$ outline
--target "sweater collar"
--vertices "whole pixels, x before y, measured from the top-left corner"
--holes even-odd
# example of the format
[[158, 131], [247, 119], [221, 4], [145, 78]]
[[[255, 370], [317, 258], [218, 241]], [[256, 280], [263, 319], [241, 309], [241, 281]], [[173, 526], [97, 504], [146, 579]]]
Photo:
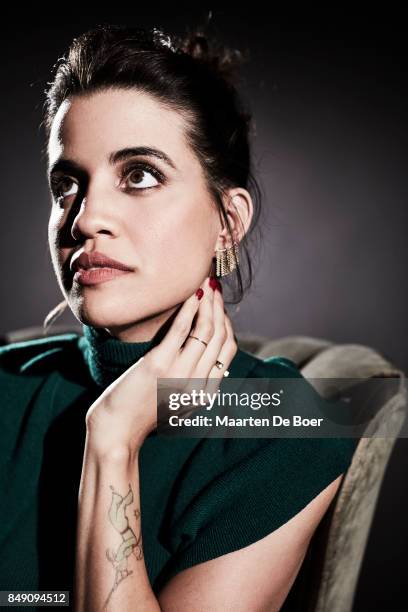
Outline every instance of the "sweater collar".
[[79, 341], [79, 345], [86, 361], [92, 378], [97, 385], [104, 388], [108, 386], [134, 363], [147, 353], [153, 344], [153, 340], [141, 342], [125, 342], [117, 338], [112, 336], [103, 328], [98, 328], [82, 324], [83, 334]]
[[[142, 342], [125, 342], [111, 335], [103, 328], [98, 328], [82, 324], [83, 334], [79, 339], [79, 347], [87, 364], [91, 377], [98, 387], [104, 388], [108, 386], [132, 365], [148, 352], [155, 344], [154, 339]], [[255, 356], [239, 348], [229, 367], [230, 377], [243, 378], [247, 377], [259, 361]]]

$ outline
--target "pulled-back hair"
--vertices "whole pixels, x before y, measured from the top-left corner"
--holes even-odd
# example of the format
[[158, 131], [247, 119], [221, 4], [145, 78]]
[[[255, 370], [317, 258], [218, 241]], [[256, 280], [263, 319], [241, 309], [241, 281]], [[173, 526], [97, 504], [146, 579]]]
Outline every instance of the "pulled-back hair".
[[[250, 229], [239, 244], [239, 266], [227, 277], [232, 297], [225, 302], [237, 304], [252, 284], [253, 272], [248, 245], [260, 216], [261, 190], [253, 174], [250, 147], [252, 117], [245, 108], [236, 86], [238, 68], [247, 59], [244, 52], [230, 48], [207, 36], [202, 29], [193, 29], [183, 36], [171, 35], [158, 28], [140, 28], [107, 24], [101, 24], [73, 39], [67, 54], [54, 63], [55, 74], [46, 91], [42, 124], [48, 141], [53, 120], [61, 104], [65, 99], [111, 89], [135, 89], [150, 95], [167, 107], [180, 113], [186, 122], [186, 140], [202, 166], [208, 190], [231, 236], [231, 226], [222, 200], [229, 188], [242, 187], [249, 191], [255, 207]], [[59, 304], [45, 319], [44, 328], [48, 327], [60, 313]]]

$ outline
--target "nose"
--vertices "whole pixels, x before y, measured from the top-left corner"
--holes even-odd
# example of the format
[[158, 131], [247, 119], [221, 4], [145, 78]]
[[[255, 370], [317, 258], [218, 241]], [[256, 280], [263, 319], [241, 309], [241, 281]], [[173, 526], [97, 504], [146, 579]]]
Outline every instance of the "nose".
[[71, 234], [75, 241], [79, 240], [81, 236], [85, 238], [91, 238], [100, 233], [114, 235], [118, 232], [118, 221], [117, 214], [114, 216], [112, 203], [115, 197], [111, 194], [107, 195], [107, 190], [102, 189], [101, 187], [97, 190], [89, 185], [86, 195], [81, 202], [80, 209], [72, 223]]

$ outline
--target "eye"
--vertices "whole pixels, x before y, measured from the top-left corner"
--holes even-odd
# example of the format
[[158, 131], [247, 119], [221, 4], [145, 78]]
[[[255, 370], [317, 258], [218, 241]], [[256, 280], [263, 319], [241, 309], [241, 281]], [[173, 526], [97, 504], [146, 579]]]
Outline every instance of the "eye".
[[51, 178], [51, 186], [54, 196], [59, 199], [63, 199], [72, 195], [76, 195], [78, 191], [79, 185], [75, 180], [68, 176], [59, 176]]
[[127, 186], [126, 191], [145, 190], [156, 187], [160, 184], [164, 182], [164, 178], [161, 172], [147, 164], [139, 163], [126, 168], [122, 174], [122, 178], [126, 178]]

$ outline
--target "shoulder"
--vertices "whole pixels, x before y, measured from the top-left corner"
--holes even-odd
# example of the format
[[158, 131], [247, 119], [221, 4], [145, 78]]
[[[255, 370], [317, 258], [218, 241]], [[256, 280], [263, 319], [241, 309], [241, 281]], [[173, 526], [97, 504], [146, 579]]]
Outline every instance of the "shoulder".
[[314, 438], [259, 438], [255, 439], [234, 438], [230, 439], [207, 439], [200, 441], [189, 461], [184, 465], [182, 473], [174, 488], [174, 502], [168, 514], [170, 528], [166, 531], [164, 544], [171, 554], [171, 560], [159, 578], [156, 587], [160, 587], [179, 572], [198, 564], [247, 547], [279, 529], [299, 513], [348, 469], [354, 451], [353, 440]]
[[[56, 389], [61, 388], [61, 406], [78, 392], [77, 378], [71, 382], [73, 369], [81, 370], [80, 360], [77, 356], [76, 347], [77, 337], [73, 334], [66, 334], [10, 343], [0, 347], [0, 392], [4, 409], [0, 410], [0, 417], [2, 432], [2, 444], [10, 443], [11, 437], [18, 434], [24, 414], [33, 413], [34, 409], [38, 410], [40, 422], [52, 413], [48, 410], [43, 411], [43, 405], [40, 395], [47, 404], [50, 400], [54, 401]], [[64, 381], [63, 387], [60, 381]]]
[[[198, 599], [204, 608], [218, 610], [221, 602], [230, 609], [267, 609], [280, 610], [290, 590], [302, 564], [314, 532], [337, 492], [342, 476], [340, 475], [331, 482], [301, 510], [278, 528], [243, 547], [174, 572], [158, 593], [158, 600], [164, 609], [192, 610]], [[301, 603], [293, 590], [292, 595]], [[246, 578], [245, 584], [241, 579], [244, 574]], [[190, 588], [194, 582], [194, 593]], [[277, 570], [271, 573], [272, 566]], [[248, 583], [253, 588], [247, 589]]]
[[[326, 489], [335, 486], [331, 484], [348, 470], [355, 450], [355, 440], [344, 438], [250, 438], [204, 438], [197, 443], [174, 486], [174, 502], [168, 514], [170, 527], [166, 532], [164, 544], [173, 557], [155, 586], [160, 587], [179, 572], [198, 564], [247, 547], [279, 529], [304, 509]], [[311, 397], [320, 397], [292, 360], [278, 355], [272, 355], [266, 359], [262, 359], [239, 348], [230, 368], [231, 374], [237, 378], [278, 377], [298, 378]], [[318, 517], [318, 502], [314, 506]], [[327, 499], [326, 493], [318, 499]]]
[[47, 337], [15, 342], [1, 346], [0, 349], [0, 369], [3, 376], [7, 374], [11, 375], [32, 374], [44, 372], [51, 364], [55, 364], [55, 360], [69, 358], [73, 351], [78, 350], [78, 339], [80, 335], [76, 333], [66, 333]]
[[[282, 378], [293, 379], [293, 384], [284, 386], [287, 394], [286, 401], [293, 401], [302, 406], [320, 407], [325, 408], [327, 401], [317, 390], [309, 379], [305, 377], [297, 364], [289, 358], [279, 355], [271, 355], [265, 358], [261, 358], [245, 350], [239, 348], [236, 355], [238, 362], [238, 367], [233, 368], [233, 372], [237, 377], [256, 378]], [[231, 452], [235, 451], [246, 453], [253, 445], [259, 450], [263, 448], [269, 463], [269, 455], [281, 455], [280, 459], [284, 460], [286, 454], [294, 453], [301, 455], [306, 449], [322, 460], [328, 452], [332, 458], [336, 458], [346, 466], [350, 463], [356, 447], [357, 440], [352, 438], [329, 437], [291, 438], [278, 438], [230, 439], [225, 442], [229, 447]]]
[[289, 377], [293, 376], [297, 377], [302, 376], [295, 362], [283, 356], [277, 355], [272, 355], [265, 358], [261, 358], [251, 352], [239, 347], [233, 359], [229, 368], [230, 372], [230, 376], [238, 378], [253, 377], [253, 378], [262, 377]]

